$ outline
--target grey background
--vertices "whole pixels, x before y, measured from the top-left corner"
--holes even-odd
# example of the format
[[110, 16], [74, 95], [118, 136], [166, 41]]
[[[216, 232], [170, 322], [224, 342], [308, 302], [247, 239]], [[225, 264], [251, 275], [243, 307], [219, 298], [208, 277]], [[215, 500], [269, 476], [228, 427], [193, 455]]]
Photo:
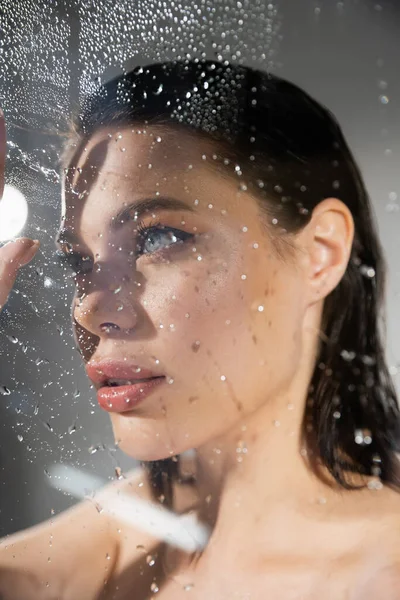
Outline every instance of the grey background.
[[9, 139], [17, 146], [8, 150], [7, 179], [26, 194], [31, 212], [23, 234], [41, 239], [42, 250], [35, 262], [21, 273], [5, 310], [0, 316], [0, 386], [7, 386], [0, 398], [0, 536], [39, 522], [75, 503], [73, 499], [52, 488], [46, 471], [51, 463], [64, 462], [108, 478], [115, 477], [115, 467], [130, 468], [135, 463], [115, 449], [108, 417], [99, 410], [74, 346], [69, 324], [69, 302], [73, 289], [63, 281], [59, 267], [52, 265], [53, 241], [59, 221], [59, 183], [54, 175], [58, 138], [48, 134], [49, 127], [62, 130], [73, 107], [97, 75], [111, 76], [124, 66], [134, 66], [190, 53], [195, 56], [230, 58], [235, 51], [237, 62], [270, 69], [300, 85], [334, 111], [359, 162], [374, 205], [381, 236], [389, 263], [388, 310], [388, 359], [397, 385], [400, 350], [400, 273], [398, 263], [400, 244], [399, 184], [400, 132], [400, 8], [388, 1], [277, 0], [273, 2], [243, 1], [243, 13], [236, 2], [189, 2], [175, 8], [173, 14], [153, 3], [130, 0], [89, 2], [0, 0], [0, 102], [6, 113]]

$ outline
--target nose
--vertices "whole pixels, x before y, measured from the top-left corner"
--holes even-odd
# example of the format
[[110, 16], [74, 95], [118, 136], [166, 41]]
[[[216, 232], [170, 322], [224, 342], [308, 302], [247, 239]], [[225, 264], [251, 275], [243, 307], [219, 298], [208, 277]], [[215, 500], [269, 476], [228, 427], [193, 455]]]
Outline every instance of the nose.
[[73, 315], [78, 324], [86, 330], [99, 337], [108, 336], [125, 336], [137, 328], [138, 320], [138, 312], [135, 306], [135, 295], [132, 288], [135, 284], [130, 276], [118, 277], [117, 273], [114, 277], [101, 276], [101, 280], [93, 274], [90, 281], [78, 287], [75, 300]]

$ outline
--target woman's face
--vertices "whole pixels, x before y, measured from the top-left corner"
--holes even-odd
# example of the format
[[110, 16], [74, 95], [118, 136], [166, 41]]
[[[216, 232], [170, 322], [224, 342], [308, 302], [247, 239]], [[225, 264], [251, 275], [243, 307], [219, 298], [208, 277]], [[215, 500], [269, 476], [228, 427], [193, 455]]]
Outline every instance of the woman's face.
[[[106, 129], [97, 132], [90, 140], [66, 179], [61, 236], [73, 233], [68, 246], [63, 242], [60, 247], [82, 255], [86, 260], [74, 257], [74, 264], [85, 272], [77, 275], [73, 315], [79, 343], [88, 364], [116, 361], [163, 378], [149, 391], [148, 386], [137, 406], [127, 403], [126, 410], [108, 404], [116, 441], [123, 450], [138, 460], [157, 460], [206, 444], [240, 425], [248, 416], [287, 392], [291, 386], [301, 358], [301, 333], [305, 304], [301, 269], [277, 257], [257, 203], [248, 191], [240, 188], [241, 177], [230, 178], [217, 173], [207, 166], [214, 161], [212, 149], [195, 137], [173, 131], [166, 132], [154, 126], [141, 131]], [[121, 221], [121, 211], [129, 207], [129, 213]]]

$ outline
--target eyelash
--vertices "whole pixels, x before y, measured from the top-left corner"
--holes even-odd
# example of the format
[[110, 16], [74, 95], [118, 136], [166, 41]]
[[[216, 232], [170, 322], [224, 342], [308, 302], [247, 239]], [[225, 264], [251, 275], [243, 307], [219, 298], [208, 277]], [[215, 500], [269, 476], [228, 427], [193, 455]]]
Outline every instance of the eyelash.
[[[163, 225], [159, 222], [153, 222], [146, 226], [143, 222], [139, 222], [137, 226], [137, 240], [136, 244], [137, 250], [137, 255], [141, 256], [145, 254], [157, 255], [161, 255], [169, 250], [170, 246], [174, 246], [177, 244], [182, 244], [193, 239], [194, 235], [179, 229]], [[60, 251], [55, 254], [59, 265], [73, 270], [73, 277], [86, 274], [90, 272], [93, 266], [90, 258], [85, 260], [86, 256], [74, 251], [67, 253]], [[149, 240], [150, 233], [159, 232], [173, 232], [174, 237], [183, 237], [183, 239], [178, 239], [165, 248], [151, 252], [139, 252], [141, 245], [143, 250], [144, 243]], [[89, 269], [86, 271], [81, 268], [86, 261]]]

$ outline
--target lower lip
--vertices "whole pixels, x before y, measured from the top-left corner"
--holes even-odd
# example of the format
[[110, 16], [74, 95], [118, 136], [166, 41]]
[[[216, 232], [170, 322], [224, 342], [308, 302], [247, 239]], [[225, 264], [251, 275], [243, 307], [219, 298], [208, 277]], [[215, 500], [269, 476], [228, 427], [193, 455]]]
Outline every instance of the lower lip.
[[122, 413], [130, 411], [140, 404], [155, 388], [165, 382], [165, 377], [158, 377], [143, 382], [122, 386], [109, 386], [100, 388], [97, 393], [98, 402], [101, 407], [108, 412]]

